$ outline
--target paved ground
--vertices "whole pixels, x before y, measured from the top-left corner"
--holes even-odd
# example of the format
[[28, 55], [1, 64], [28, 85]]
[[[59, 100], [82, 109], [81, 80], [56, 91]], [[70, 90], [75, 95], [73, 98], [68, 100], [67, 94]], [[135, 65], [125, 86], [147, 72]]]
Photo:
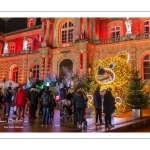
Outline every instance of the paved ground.
[[[75, 128], [74, 129], [74, 125], [73, 121], [71, 122], [70, 122], [66, 120], [64, 121], [60, 120], [60, 118], [59, 114], [60, 114], [59, 110], [55, 110], [55, 115], [53, 120], [53, 124], [51, 127], [50, 125], [46, 127], [46, 126], [41, 127], [41, 116], [37, 116], [39, 117], [36, 119], [31, 119], [28, 117], [28, 113], [25, 114], [25, 118], [22, 120], [18, 120], [12, 115], [13, 111], [11, 110], [10, 116], [8, 117], [3, 114], [3, 112], [0, 113], [0, 132], [103, 132], [107, 131], [104, 125], [102, 125], [97, 128], [95, 126], [95, 120], [96, 119], [92, 118], [87, 119], [88, 125], [87, 129], [80, 130], [80, 131]], [[112, 117], [112, 122], [115, 127], [111, 129], [113, 129], [119, 127], [124, 123], [136, 120], [135, 118], [132, 118], [132, 116], [131, 112], [127, 112], [129, 113], [123, 113], [125, 114], [116, 116], [118, 115]], [[148, 114], [149, 110], [146, 115], [150, 115]]]
[[147, 128], [144, 128], [132, 131], [133, 132], [150, 132], [150, 127], [145, 127]]

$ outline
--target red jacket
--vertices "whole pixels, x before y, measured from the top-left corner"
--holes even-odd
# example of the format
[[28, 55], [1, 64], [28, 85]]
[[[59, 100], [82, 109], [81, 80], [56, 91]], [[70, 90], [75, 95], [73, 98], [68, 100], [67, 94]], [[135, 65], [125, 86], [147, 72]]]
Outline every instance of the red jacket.
[[17, 106], [18, 106], [22, 107], [20, 106], [24, 107], [26, 105], [27, 99], [27, 95], [25, 91], [21, 88], [17, 90], [19, 91], [16, 93], [16, 102]]

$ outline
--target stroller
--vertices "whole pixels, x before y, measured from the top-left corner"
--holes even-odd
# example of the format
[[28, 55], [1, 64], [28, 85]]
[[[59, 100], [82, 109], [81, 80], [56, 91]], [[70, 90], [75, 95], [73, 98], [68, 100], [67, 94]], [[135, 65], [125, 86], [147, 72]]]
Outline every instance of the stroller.
[[72, 104], [71, 103], [69, 100], [63, 99], [65, 100], [62, 100], [58, 102], [60, 110], [60, 114], [62, 115], [61, 118], [61, 120], [65, 120], [66, 119], [70, 121], [71, 123], [72, 119], [72, 111], [70, 107], [68, 107]]

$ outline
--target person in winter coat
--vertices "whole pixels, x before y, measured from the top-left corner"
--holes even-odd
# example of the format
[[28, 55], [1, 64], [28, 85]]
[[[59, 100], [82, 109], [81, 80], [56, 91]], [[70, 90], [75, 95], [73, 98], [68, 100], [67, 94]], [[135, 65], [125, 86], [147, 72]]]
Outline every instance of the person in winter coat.
[[103, 111], [105, 115], [105, 127], [108, 128], [114, 127], [111, 123], [111, 115], [114, 113], [115, 109], [115, 99], [112, 94], [111, 91], [111, 89], [107, 89], [106, 92], [106, 94], [104, 96], [104, 104], [103, 102], [104, 111]]
[[0, 108], [2, 112], [2, 101], [4, 97], [4, 96], [1, 90], [2, 90], [0, 87]]
[[30, 101], [31, 109], [31, 116], [29, 117], [33, 117], [34, 119], [38, 118], [36, 116], [36, 111], [38, 102], [38, 98], [39, 94], [38, 89], [35, 88], [37, 87], [33, 84], [31, 88], [28, 96]]
[[56, 107], [56, 104], [54, 95], [52, 91], [50, 89], [49, 93], [50, 92], [51, 99], [50, 108], [50, 118], [53, 118], [54, 116], [54, 107]]
[[100, 87], [96, 87], [98, 88], [96, 89], [93, 96], [95, 109], [96, 111], [96, 120], [95, 125], [99, 125], [98, 120], [99, 119], [101, 125], [102, 123], [102, 111], [101, 107], [102, 109], [102, 104], [100, 92]]
[[22, 87], [20, 88], [19, 88], [17, 93], [16, 94], [16, 99], [17, 111], [17, 115], [20, 117], [18, 118], [23, 117], [24, 119], [25, 104], [26, 106], [27, 99], [27, 95], [25, 91], [24, 91]]
[[13, 92], [11, 88], [12, 87], [8, 87], [7, 92], [6, 90], [6, 94], [4, 98], [4, 99], [6, 103], [6, 115], [9, 115], [10, 111], [10, 107], [13, 94]]
[[[43, 89], [40, 90], [39, 97], [41, 100], [41, 97], [44, 91], [45, 91], [45, 87], [46, 87], [44, 84]], [[43, 108], [40, 100], [40, 103], [39, 115], [42, 115], [42, 112]]]
[[14, 117], [17, 117], [17, 110], [16, 97], [16, 93], [17, 93], [19, 88], [21, 87], [19, 86], [17, 87], [16, 87], [12, 90], [14, 91], [13, 94], [14, 105], [13, 114]]
[[86, 96], [81, 89], [82, 88], [77, 88], [73, 94], [73, 99], [76, 112], [77, 110], [78, 118], [77, 116], [78, 119], [79, 127], [77, 128], [82, 129], [83, 115], [84, 115], [85, 103], [86, 102], [88, 101]]
[[42, 126], [43, 126], [45, 122], [46, 126], [48, 125], [49, 121], [49, 112], [51, 100], [51, 96], [49, 90], [49, 86], [48, 88], [46, 85], [45, 90], [42, 95], [41, 98], [41, 102], [43, 107], [42, 122]]

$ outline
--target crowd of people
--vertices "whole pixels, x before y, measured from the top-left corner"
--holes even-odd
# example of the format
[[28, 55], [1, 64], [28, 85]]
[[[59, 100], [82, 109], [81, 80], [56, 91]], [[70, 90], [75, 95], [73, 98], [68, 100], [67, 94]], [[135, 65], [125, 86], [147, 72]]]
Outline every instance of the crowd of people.
[[[4, 112], [7, 117], [10, 113], [10, 107], [12, 102], [12, 98], [13, 96], [14, 104], [14, 113], [13, 115], [19, 119], [21, 118], [25, 118], [26, 105], [29, 104], [29, 108], [28, 113], [30, 118], [37, 119], [37, 106], [40, 105], [38, 115], [42, 115], [42, 120], [41, 118], [42, 126], [52, 125], [52, 121], [54, 117], [54, 109], [56, 106], [56, 102], [55, 97], [53, 93], [49, 88], [48, 86], [44, 86], [43, 89], [40, 90], [35, 87], [37, 86], [33, 84], [30, 89], [27, 93], [21, 86], [16, 89], [12, 91], [11, 87], [8, 87], [8, 88], [5, 94], [5, 96], [0, 88], [0, 109], [2, 112], [2, 107], [4, 103]], [[106, 128], [110, 128], [114, 126], [112, 124], [111, 121], [111, 115], [114, 113], [115, 109], [115, 99], [112, 94], [110, 89], [104, 89], [100, 90], [100, 87], [97, 87], [97, 88], [93, 94], [93, 99], [96, 113], [95, 116], [95, 124], [96, 126], [104, 124]], [[61, 86], [60, 91], [60, 101], [64, 100], [65, 99], [71, 102], [67, 109], [70, 115], [73, 115], [75, 111], [77, 115], [78, 129], [82, 129], [82, 125], [84, 118], [84, 114], [85, 110], [88, 106], [87, 107], [88, 98], [83, 88], [79, 87], [78, 87], [73, 91], [67, 89]], [[102, 114], [104, 114], [104, 121], [103, 123]], [[63, 114], [60, 113], [61, 118]], [[73, 109], [74, 107], [74, 111], [72, 111]]]

